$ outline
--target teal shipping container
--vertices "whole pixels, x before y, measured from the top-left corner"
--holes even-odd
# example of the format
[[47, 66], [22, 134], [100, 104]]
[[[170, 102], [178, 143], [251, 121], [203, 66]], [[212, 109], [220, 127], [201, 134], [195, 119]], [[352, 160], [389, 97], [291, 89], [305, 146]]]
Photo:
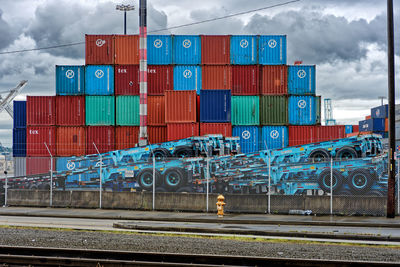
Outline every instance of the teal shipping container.
[[242, 65], [252, 65], [257, 64], [258, 60], [257, 55], [257, 36], [253, 35], [252, 36], [248, 35], [232, 35], [230, 42], [230, 60], [231, 64]]
[[231, 119], [232, 125], [260, 125], [260, 118], [259, 114], [260, 106], [260, 100], [259, 96], [231, 96], [231, 102], [232, 108]]
[[92, 65], [90, 66], [86, 66], [85, 79], [85, 95], [114, 95], [114, 73], [113, 66], [107, 65]]
[[86, 125], [99, 126], [115, 125], [115, 96], [86, 96], [85, 101], [85, 107]]
[[140, 124], [140, 117], [139, 113], [140, 109], [139, 110], [140, 97], [138, 96], [117, 96], [116, 99], [116, 124], [119, 126], [139, 126]]
[[56, 95], [83, 95], [85, 92], [85, 66], [68, 66], [56, 65]]

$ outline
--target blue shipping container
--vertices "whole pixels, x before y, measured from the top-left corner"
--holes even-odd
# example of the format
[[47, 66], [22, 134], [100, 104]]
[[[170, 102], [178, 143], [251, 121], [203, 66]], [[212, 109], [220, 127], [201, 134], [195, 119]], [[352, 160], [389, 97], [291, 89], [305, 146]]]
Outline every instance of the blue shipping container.
[[13, 128], [26, 128], [26, 101], [13, 101]]
[[316, 124], [316, 116], [315, 97], [311, 96], [290, 96], [288, 103], [289, 125], [312, 125]]
[[315, 95], [316, 89], [316, 85], [315, 66], [297, 65], [299, 66], [288, 66], [288, 95]]
[[385, 119], [381, 118], [376, 118], [378, 119], [371, 119], [360, 121], [359, 122], [359, 131], [362, 132], [367, 132], [371, 131], [378, 132], [384, 132], [385, 130]]
[[14, 129], [13, 130], [13, 157], [26, 157], [26, 128], [16, 128]]
[[376, 107], [371, 109], [371, 118], [388, 118], [388, 106], [387, 104], [385, 105]]
[[230, 42], [230, 60], [231, 64], [242, 65], [250, 65], [257, 64], [258, 59], [257, 58], [257, 36], [239, 35], [232, 35]]
[[86, 66], [85, 81], [85, 95], [114, 95], [114, 71], [112, 66], [108, 65], [90, 65]]
[[282, 35], [269, 35], [267, 36], [260, 36], [258, 44], [258, 51], [259, 64], [264, 65], [286, 65], [287, 63], [286, 39], [286, 36]]
[[261, 140], [260, 148], [263, 148], [260, 150], [267, 149], [278, 149], [283, 148], [288, 146], [288, 128], [285, 126], [264, 126], [263, 128], [262, 126], [261, 136], [260, 140]]
[[172, 40], [170, 35], [148, 35], [147, 38], [147, 55], [148, 61], [147, 63], [151, 65], [167, 65], [172, 64]]
[[175, 66], [174, 69], [173, 73], [174, 77], [174, 81], [173, 86], [174, 86], [174, 90], [196, 90], [198, 95], [200, 92], [202, 85], [202, 71], [200, 66], [191, 66], [187, 65], [185, 66]]
[[173, 64], [179, 64], [192, 65], [201, 64], [201, 41], [200, 36], [194, 35], [174, 35], [173, 38], [173, 58], [174, 56]]
[[231, 90], [201, 90], [200, 97], [200, 122], [231, 122]]
[[243, 153], [248, 153], [255, 152], [259, 150], [259, 127], [255, 126], [234, 126], [232, 130], [232, 135], [235, 136], [240, 137], [240, 141], [241, 151]]
[[353, 132], [353, 126], [351, 125], [345, 125], [345, 133], [348, 134]]
[[84, 66], [64, 66], [56, 65], [56, 95], [83, 95], [85, 92], [84, 87], [85, 89], [85, 71]]

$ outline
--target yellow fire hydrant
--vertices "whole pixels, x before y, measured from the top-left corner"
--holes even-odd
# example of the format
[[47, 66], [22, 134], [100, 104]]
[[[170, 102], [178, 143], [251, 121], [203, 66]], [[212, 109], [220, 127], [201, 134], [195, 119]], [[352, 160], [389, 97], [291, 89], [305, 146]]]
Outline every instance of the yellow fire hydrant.
[[224, 202], [224, 198], [225, 199], [223, 195], [219, 195], [217, 198], [217, 204], [216, 202], [217, 208], [217, 213], [218, 217], [223, 217], [224, 213], [224, 206], [226, 203]]

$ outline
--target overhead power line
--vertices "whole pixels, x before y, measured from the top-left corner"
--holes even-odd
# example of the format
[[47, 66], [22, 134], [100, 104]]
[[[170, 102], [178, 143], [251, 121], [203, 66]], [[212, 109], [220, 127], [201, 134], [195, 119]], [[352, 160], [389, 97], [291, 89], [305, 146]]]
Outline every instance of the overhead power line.
[[[288, 1], [286, 2], [268, 6], [246, 11], [228, 15], [201, 21], [185, 24], [170, 27], [156, 30], [148, 31], [148, 33], [153, 33], [163, 31], [180, 28], [196, 25], [215, 21], [233, 17], [242, 15], [273, 8], [282, 6], [290, 4], [301, 1], [302, 0], [291, 0], [293, 1]], [[54, 49], [58, 48], [75, 46], [85, 44], [85, 42], [75, 42], [77, 43], [64, 44], [52, 46], [36, 48], [19, 50], [0, 52], [0, 55], [9, 54], [29, 52], [34, 51]]]

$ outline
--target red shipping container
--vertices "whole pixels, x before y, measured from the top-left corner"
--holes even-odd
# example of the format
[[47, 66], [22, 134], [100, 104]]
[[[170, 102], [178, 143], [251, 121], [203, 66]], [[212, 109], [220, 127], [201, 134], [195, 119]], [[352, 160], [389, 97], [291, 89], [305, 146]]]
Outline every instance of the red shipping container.
[[107, 65], [114, 64], [114, 39], [113, 35], [85, 35], [85, 59], [86, 65]]
[[202, 66], [202, 89], [209, 89], [213, 90], [218, 89], [231, 89], [232, 87], [232, 73], [231, 66], [223, 65], [219, 65], [221, 66]]
[[232, 136], [232, 128], [231, 123], [200, 123], [200, 135], [202, 136], [208, 134], [221, 134], [226, 137], [228, 136], [228, 137]]
[[56, 117], [56, 125], [69, 126], [85, 126], [85, 96], [56, 96], [56, 114], [58, 114]]
[[147, 127], [148, 135], [148, 140], [150, 144], [160, 143], [168, 141], [167, 140], [167, 127], [165, 126], [149, 126]]
[[170, 123], [172, 124], [167, 124], [167, 141], [172, 141], [186, 138], [194, 136], [199, 136], [199, 123]]
[[110, 151], [115, 150], [115, 131], [113, 126], [89, 126], [86, 130], [86, 154], [98, 154], [93, 144], [95, 143], [100, 153], [104, 153]]
[[345, 126], [289, 126], [289, 146], [295, 146], [305, 144], [318, 142], [322, 142], [336, 139], [345, 138], [346, 134], [345, 133]]
[[355, 132], [359, 132], [359, 125], [353, 125], [353, 134]]
[[139, 64], [139, 35], [116, 35], [114, 36], [115, 56], [115, 64]]
[[28, 126], [27, 129], [27, 156], [38, 156], [38, 157], [42, 156], [47, 157], [45, 156], [50, 156], [45, 144], [46, 143], [52, 155], [55, 156], [56, 148], [56, 127], [54, 126], [40, 127], [42, 126]]
[[261, 66], [261, 82], [260, 95], [286, 95], [288, 91], [288, 87], [287, 82], [288, 78], [287, 75], [288, 75], [287, 65], [280, 65], [276, 66]]
[[230, 36], [224, 35], [216, 35], [212, 36], [208, 35], [201, 35], [201, 63], [207, 65], [217, 65], [230, 64]]
[[26, 118], [28, 126], [35, 125], [48, 126], [56, 124], [56, 119], [55, 96], [27, 96], [27, 118]]
[[196, 95], [197, 97], [196, 91], [165, 91], [165, 109], [166, 113], [165, 120], [166, 123], [185, 123], [196, 122]]
[[85, 154], [85, 127], [58, 127], [56, 131], [56, 138], [57, 142], [56, 147], [56, 156], [64, 157], [73, 156], [81, 156]]
[[312, 142], [322, 142], [327, 141], [344, 138], [346, 137], [345, 130], [345, 126], [343, 125], [340, 125], [336, 126], [316, 126], [316, 130], [317, 134], [315, 139], [312, 140]]
[[115, 131], [116, 149], [119, 150], [123, 149], [136, 147], [137, 143], [138, 143], [139, 129], [141, 127], [135, 126], [129, 126], [127, 127], [123, 126], [121, 127], [117, 127], [116, 126]]
[[148, 81], [148, 95], [164, 95], [164, 91], [169, 90], [173, 90], [173, 66], [169, 65], [152, 65], [148, 66], [148, 73], [147, 77]]
[[115, 95], [139, 95], [139, 66], [137, 65], [116, 65], [114, 68], [114, 83]]
[[[50, 173], [51, 165], [51, 158], [49, 157], [27, 157], [26, 160], [26, 175], [28, 175], [43, 174]], [[57, 170], [56, 169], [55, 158], [53, 158], [53, 171]]]
[[232, 66], [232, 95], [259, 95], [259, 66], [255, 65], [247, 65], [239, 66], [241, 65]]
[[157, 126], [164, 126], [165, 124], [165, 97], [163, 96], [148, 96], [147, 101], [148, 99], [148, 107], [147, 111], [148, 117], [148, 125]]
[[200, 95], [197, 95], [196, 98], [196, 121], [199, 122], [200, 120]]

